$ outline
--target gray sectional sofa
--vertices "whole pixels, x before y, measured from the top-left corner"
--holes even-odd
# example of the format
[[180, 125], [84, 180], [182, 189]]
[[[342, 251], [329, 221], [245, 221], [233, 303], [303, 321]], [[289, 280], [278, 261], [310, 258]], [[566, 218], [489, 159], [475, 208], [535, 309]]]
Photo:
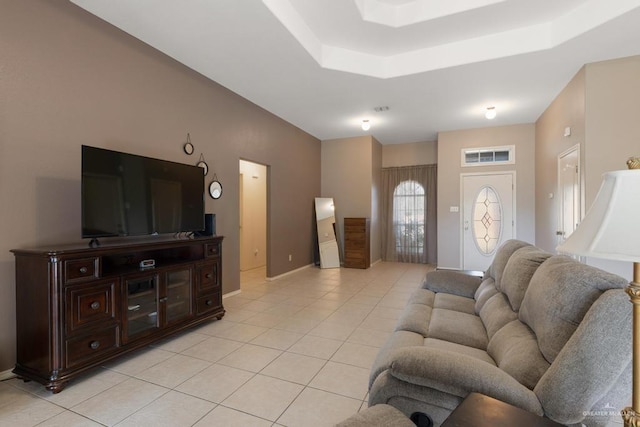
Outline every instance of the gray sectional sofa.
[[369, 397], [369, 406], [385, 403], [394, 406], [408, 416], [416, 411], [430, 414], [437, 427], [470, 392], [479, 392], [567, 425], [604, 426], [610, 418], [619, 419], [617, 413], [631, 402], [631, 343], [632, 307], [623, 289], [628, 283], [623, 278], [580, 263], [569, 257], [549, 254], [525, 242], [510, 239], [498, 249], [493, 262], [482, 279], [454, 271], [438, 270], [428, 273], [420, 288], [411, 296], [392, 334], [378, 354], [371, 371]]

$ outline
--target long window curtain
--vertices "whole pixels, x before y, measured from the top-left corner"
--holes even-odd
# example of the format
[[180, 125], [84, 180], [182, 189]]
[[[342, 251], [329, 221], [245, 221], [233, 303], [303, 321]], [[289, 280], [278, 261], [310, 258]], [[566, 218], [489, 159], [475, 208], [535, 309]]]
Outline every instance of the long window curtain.
[[416, 263], [437, 264], [437, 192], [437, 165], [429, 165], [382, 168], [382, 198], [383, 202], [382, 217], [383, 230], [382, 237], [383, 260]]

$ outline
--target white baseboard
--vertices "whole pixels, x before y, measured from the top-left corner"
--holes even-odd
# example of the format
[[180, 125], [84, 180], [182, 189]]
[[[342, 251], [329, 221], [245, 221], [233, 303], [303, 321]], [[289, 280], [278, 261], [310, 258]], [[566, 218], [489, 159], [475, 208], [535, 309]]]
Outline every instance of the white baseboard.
[[223, 294], [222, 298], [224, 299], [232, 296], [237, 295], [241, 293], [241, 290], [239, 289], [235, 291], [234, 291], [224, 294]]
[[[295, 273], [308, 268], [314, 266], [314, 264], [310, 264], [299, 268], [282, 274], [274, 277], [266, 277], [265, 280], [268, 281], [273, 281]], [[223, 299], [237, 295], [241, 293], [241, 292], [240, 288], [238, 290], [227, 293], [222, 296]]]
[[309, 264], [304, 266], [297, 269], [293, 270], [290, 271], [277, 276], [271, 277], [267, 277], [266, 280], [269, 281], [274, 281], [282, 278], [300, 271], [314, 266], [314, 264]]
[[2, 381], [10, 379], [16, 377], [16, 376], [12, 371], [11, 369], [8, 370], [0, 372], [0, 381]]
[[383, 261], [381, 260], [383, 259], [379, 259], [370, 264], [370, 267], [372, 267], [377, 264]]

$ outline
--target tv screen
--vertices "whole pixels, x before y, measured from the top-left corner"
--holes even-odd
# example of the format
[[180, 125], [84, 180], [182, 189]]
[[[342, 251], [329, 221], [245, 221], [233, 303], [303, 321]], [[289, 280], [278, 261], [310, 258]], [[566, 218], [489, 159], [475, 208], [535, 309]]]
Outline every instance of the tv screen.
[[82, 193], [81, 197], [82, 209], [82, 237], [87, 238], [114, 236], [130, 236], [190, 232], [204, 229], [204, 171], [200, 167], [82, 145]]

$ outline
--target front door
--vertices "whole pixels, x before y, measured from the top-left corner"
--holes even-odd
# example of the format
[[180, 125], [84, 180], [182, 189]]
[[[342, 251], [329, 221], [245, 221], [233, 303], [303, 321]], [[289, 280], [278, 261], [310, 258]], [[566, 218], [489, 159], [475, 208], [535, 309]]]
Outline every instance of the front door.
[[463, 198], [462, 227], [462, 261], [463, 269], [482, 271], [486, 270], [492, 261], [496, 250], [504, 241], [515, 237], [515, 172], [501, 172], [499, 173], [473, 174], [462, 174], [462, 194]]

